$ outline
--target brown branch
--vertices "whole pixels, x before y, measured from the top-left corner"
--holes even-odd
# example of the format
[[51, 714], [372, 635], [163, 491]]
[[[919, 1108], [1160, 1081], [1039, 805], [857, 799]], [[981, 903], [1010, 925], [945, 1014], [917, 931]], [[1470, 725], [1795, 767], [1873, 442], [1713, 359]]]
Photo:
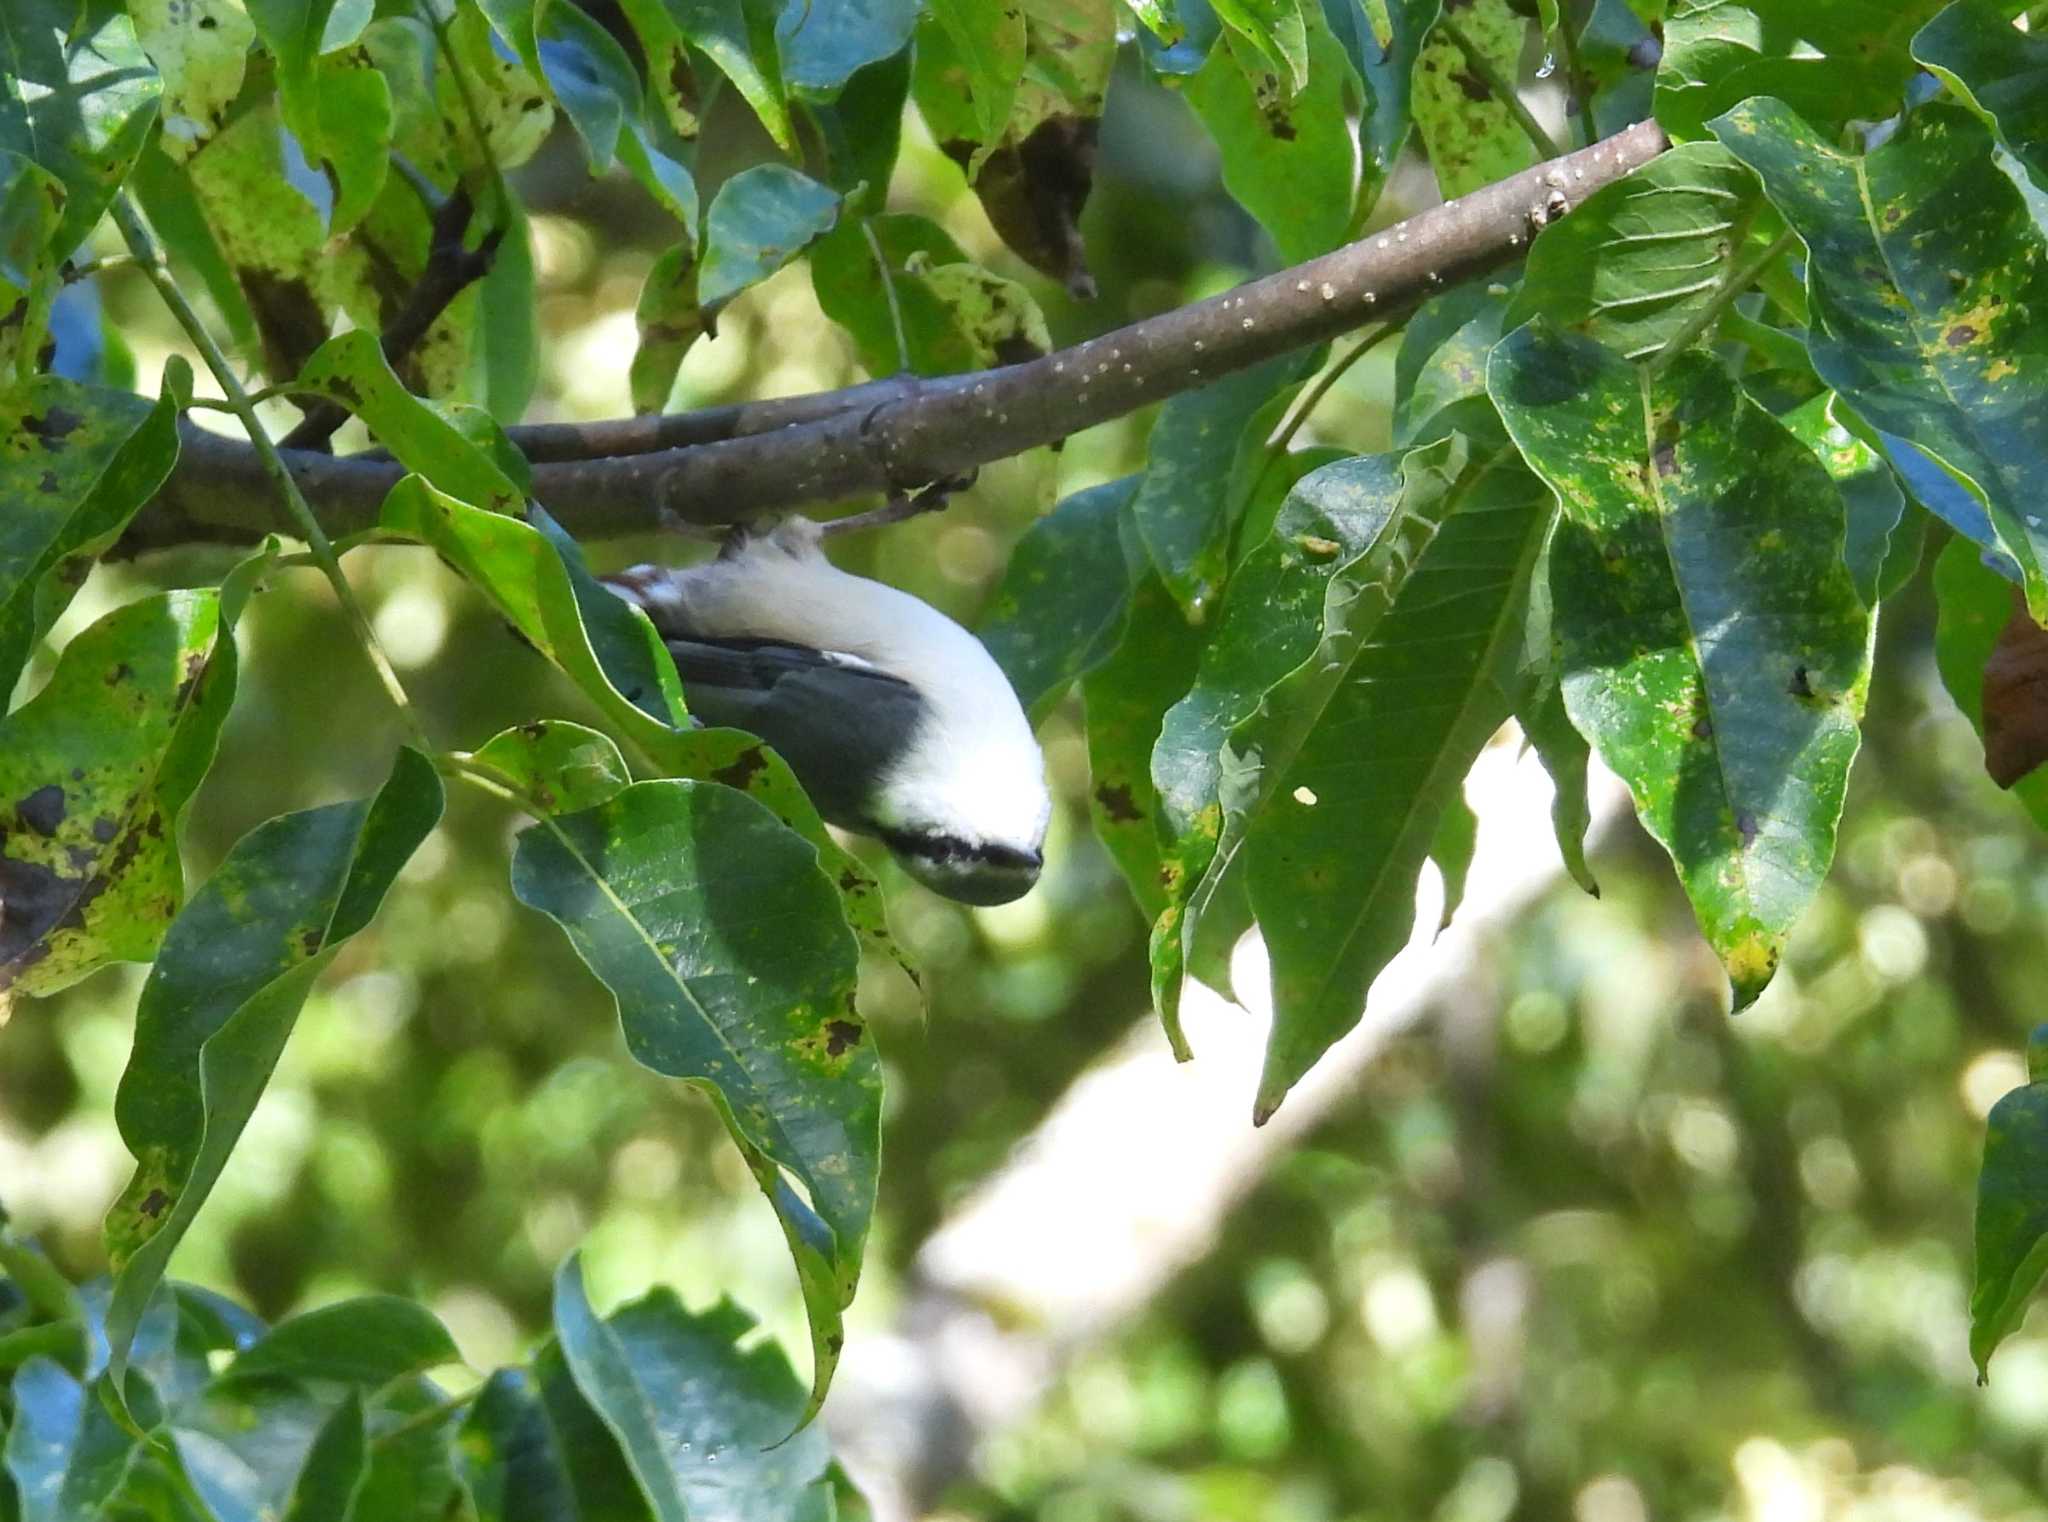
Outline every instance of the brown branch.
[[[1663, 152], [1668, 140], [1646, 122], [1314, 260], [1026, 363], [940, 379], [896, 378], [810, 396], [741, 404], [682, 415], [512, 429], [512, 437], [534, 463], [534, 495], [573, 533], [584, 540], [645, 532], [676, 520], [713, 524], [881, 491], [895, 496], [1062, 438], [1291, 350], [1331, 338], [1451, 285], [1513, 262], [1539, 228]], [[187, 427], [184, 453], [156, 503], [139, 517], [122, 548], [131, 551], [193, 541], [249, 539], [271, 524], [270, 486], [248, 445]], [[294, 450], [287, 461], [330, 532], [345, 533], [371, 525], [402, 467], [376, 453], [338, 458]]]

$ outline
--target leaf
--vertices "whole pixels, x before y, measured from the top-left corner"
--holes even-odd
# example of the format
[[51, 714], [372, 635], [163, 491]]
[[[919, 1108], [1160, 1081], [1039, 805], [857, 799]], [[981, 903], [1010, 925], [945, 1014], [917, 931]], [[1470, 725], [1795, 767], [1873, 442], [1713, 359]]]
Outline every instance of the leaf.
[[477, 285], [474, 369], [469, 390], [502, 425], [519, 423], [539, 385], [540, 345], [531, 227], [517, 195], [502, 193], [496, 197], [498, 224], [505, 229], [490, 267]]
[[1121, 523], [1139, 478], [1128, 476], [1068, 495], [1018, 540], [977, 632], [1035, 723], [1042, 721], [1071, 685], [1108, 659], [1120, 643], [1133, 580], [1123, 551]]
[[1200, 623], [1225, 578], [1230, 531], [1243, 501], [1232, 499], [1232, 466], [1242, 448], [1263, 448], [1265, 435], [1248, 436], [1261, 410], [1278, 396], [1291, 395], [1320, 358], [1318, 353], [1290, 354], [1232, 374], [1171, 398], [1162, 408], [1149, 438], [1147, 464], [1130, 507], [1131, 517], [1156, 568], [1191, 622]]
[[[1444, 198], [1454, 199], [1535, 165], [1538, 152], [1517, 120], [1473, 69], [1464, 51], [1438, 29], [1431, 34], [1416, 64], [1412, 95], [1414, 119]], [[1506, 0], [1473, 0], [1457, 10], [1457, 26], [1500, 77], [1512, 81], [1518, 78], [1527, 25]]]
[[2000, 763], [1993, 763], [1993, 728], [1986, 686], [2004, 635], [2015, 624], [2036, 628], [2025, 612], [2024, 601], [2013, 581], [1986, 565], [1979, 547], [1960, 539], [1950, 541], [1937, 558], [1933, 579], [1938, 611], [1935, 639], [1936, 664], [1945, 689], [1985, 742], [1987, 772], [2016, 798], [2039, 827], [2048, 828], [2048, 769], [2018, 767], [2018, 754], [2001, 754]]
[[882, 213], [898, 156], [911, 70], [907, 51], [857, 70], [832, 101], [807, 101], [805, 113], [822, 147], [825, 180], [845, 197], [848, 211], [871, 215]]
[[2017, 1326], [2048, 1268], [2048, 1200], [2039, 1183], [2048, 1171], [2048, 1048], [2048, 1030], [2037, 1026], [2027, 1042], [2028, 1082], [2004, 1095], [1990, 1110], [1979, 1178], [1975, 1226], [1976, 1270], [1970, 1305], [1970, 1349], [1982, 1385], [1988, 1378], [1988, 1364], [1995, 1349]]
[[2001, 544], [2020, 565], [2035, 618], [2048, 618], [2048, 522], [2037, 508], [2037, 484], [2048, 469], [2048, 391], [2041, 356], [2048, 341], [2048, 249], [2018, 190], [1997, 167], [1989, 133], [1965, 111], [1936, 104], [1919, 109], [1889, 143], [1860, 159], [1837, 153], [1780, 102], [1760, 100], [1746, 102], [1711, 125], [1727, 147], [1759, 173], [1774, 204], [1805, 242], [1812, 323], [1807, 342], [1817, 372], [1867, 422], [1926, 451], [1972, 483], [1987, 505]]
[[965, 167], [970, 181], [977, 177], [988, 155], [1004, 140], [1025, 67], [1027, 32], [1024, 10], [1012, 0], [934, 0], [918, 29], [912, 87], [933, 136], [958, 158], [962, 155], [950, 145], [963, 142], [968, 149]]
[[218, 594], [205, 590], [161, 594], [118, 608], [71, 641], [44, 691], [0, 725], [0, 890], [7, 914], [0, 936], [0, 1005], [13, 992], [43, 995], [67, 986], [109, 962], [150, 960], [184, 898], [176, 831], [185, 806], [206, 770], [236, 689], [236, 662]]
[[741, 291], [776, 272], [833, 227], [839, 212], [840, 196], [796, 170], [772, 163], [742, 171], [721, 185], [706, 216], [704, 259], [699, 281], [699, 299], [706, 312], [714, 314]]
[[368, 1469], [369, 1443], [360, 1391], [351, 1388], [320, 1429], [299, 1472], [283, 1522], [349, 1522]]
[[439, 818], [443, 792], [430, 761], [408, 749], [401, 750], [389, 779], [374, 797], [278, 816], [245, 835], [173, 923], [139, 1000], [134, 1047], [117, 1095], [116, 1120], [138, 1169], [109, 1212], [104, 1233], [116, 1276], [107, 1322], [117, 1389], [138, 1321], [172, 1253], [215, 1182], [265, 1086], [311, 985], [342, 944], [366, 925], [397, 872]]
[[248, 15], [225, 0], [129, 0], [137, 40], [162, 77], [162, 144], [173, 162], [182, 161], [205, 143], [226, 118], [227, 108], [241, 93], [248, 52], [257, 32]]
[[1407, 143], [1414, 125], [1411, 106], [1414, 69], [1427, 39], [1442, 13], [1442, 0], [1334, 0], [1325, 8], [1335, 34], [1364, 83], [1368, 104], [1359, 125], [1363, 163], [1361, 209], [1370, 211]]
[[100, 1402], [98, 1389], [83, 1384], [54, 1360], [40, 1355], [28, 1358], [14, 1374], [10, 1388], [14, 1407], [13, 1424], [7, 1432], [3, 1466], [16, 1484], [22, 1522], [71, 1522], [96, 1515], [121, 1492], [128, 1468], [135, 1458], [136, 1440], [120, 1427]]
[[[841, 1341], [838, 1312], [851, 1299], [872, 1214], [879, 1140], [880, 1065], [854, 1001], [858, 952], [815, 848], [759, 804], [729, 788], [677, 780], [635, 784], [596, 808], [544, 819], [519, 835], [512, 866], [515, 895], [556, 920], [617, 1002], [629, 1049], [642, 1065], [706, 1090], [776, 1207], [794, 1244], [819, 1254], [830, 1276], [803, 1275], [814, 1348], [812, 1411], [829, 1384]], [[808, 1206], [782, 1180], [784, 1169], [804, 1187]]]
[[707, 320], [698, 298], [698, 265], [694, 247], [686, 242], [664, 251], [651, 266], [636, 303], [635, 319], [639, 342], [632, 361], [629, 378], [633, 408], [638, 415], [663, 411], [690, 346], [706, 331]]
[[34, 644], [46, 634], [88, 572], [94, 557], [113, 543], [133, 515], [164, 481], [177, 457], [177, 413], [189, 383], [189, 369], [167, 366], [165, 390], [154, 407], [138, 397], [43, 376], [16, 390], [0, 390], [0, 703], [14, 686]]
[[1865, 606], [1875, 608], [1884, 590], [1882, 581], [1893, 533], [1905, 511], [1905, 499], [1895, 475], [1880, 455], [1835, 417], [1839, 399], [1826, 392], [1781, 415], [1779, 420], [1819, 458], [1842, 494], [1847, 514], [1844, 557]]
[[1487, 443], [1504, 442], [1505, 435], [1485, 386], [1487, 358], [1502, 334], [1508, 295], [1474, 283], [1454, 289], [1425, 303], [1407, 323], [1395, 361], [1393, 438], [1401, 447], [1437, 442], [1453, 430]]
[[370, 1295], [332, 1303], [285, 1319], [235, 1357], [227, 1372], [236, 1380], [273, 1377], [336, 1381], [374, 1390], [406, 1376], [462, 1361], [459, 1351], [440, 1321], [424, 1307], [396, 1296]]
[[113, 7], [96, 7], [83, 18], [76, 0], [8, 0], [0, 9], [0, 149], [34, 161], [65, 186], [64, 216], [53, 242], [61, 258], [87, 239], [124, 180], [157, 119], [161, 81], [138, 45], [130, 18]]
[[[854, 336], [864, 369], [876, 377], [892, 376], [907, 368], [920, 376], [956, 373], [980, 367], [979, 353], [956, 313], [919, 270], [966, 261], [966, 257], [952, 237], [930, 219], [905, 213], [843, 220], [813, 246], [810, 258], [812, 283], [822, 311]], [[901, 320], [902, 346], [896, 337]]]
[[379, 442], [404, 464], [444, 491], [471, 504], [498, 513], [517, 512], [526, 496], [499, 465], [432, 407], [408, 392], [388, 365], [376, 335], [358, 329], [326, 341], [309, 358], [293, 387], [334, 400], [366, 423]]
[[61, 220], [66, 190], [56, 177], [21, 155], [0, 151], [0, 386], [17, 377], [27, 382], [41, 366], [39, 358], [57, 294], [55, 234]]
[[837, 0], [830, 5], [784, 6], [776, 30], [785, 80], [792, 89], [826, 98], [834, 96], [859, 69], [899, 54], [909, 44], [920, 7], [917, 0]]
[[[1590, 750], [1586, 740], [1572, 724], [1565, 706], [1561, 684], [1554, 677], [1534, 684], [1517, 706], [1516, 717], [1550, 778], [1554, 788], [1551, 817], [1563, 864], [1572, 880], [1587, 893], [1598, 898], [1600, 889], [1585, 856], [1585, 841], [1591, 825], [1587, 778]], [[1548, 588], [1532, 587], [1532, 597]]]
[[1703, 931], [1729, 973], [1738, 1009], [1756, 999], [1773, 976], [1787, 935], [1827, 871], [1868, 680], [1868, 618], [1842, 558], [1843, 501], [1814, 454], [1738, 390], [1714, 355], [1693, 349], [1654, 375], [1583, 339], [1557, 334], [1539, 321], [1503, 339], [1491, 362], [1488, 386], [1521, 453], [1556, 491], [1566, 513], [1551, 552], [1553, 609], [1569, 716], [1631, 790], [1639, 818], [1671, 855]]
[[736, 1345], [755, 1327], [752, 1319], [727, 1300], [698, 1315], [684, 1309], [670, 1290], [660, 1289], [599, 1319], [585, 1296], [579, 1259], [572, 1255], [557, 1273], [554, 1303], [556, 1333], [577, 1387], [617, 1440], [658, 1522], [806, 1522], [815, 1515], [830, 1458], [824, 1434], [816, 1428], [791, 1433], [808, 1415], [801, 1387], [775, 1344], [759, 1343], [743, 1354]]
[[479, 1522], [579, 1522], [580, 1512], [559, 1443], [531, 1377], [522, 1369], [506, 1368], [493, 1372], [471, 1404], [455, 1447], [464, 1487]]
[[312, 122], [293, 128], [309, 161], [324, 168], [335, 186], [335, 199], [327, 220], [330, 233], [341, 234], [355, 227], [372, 208], [385, 184], [392, 153], [393, 103], [389, 83], [380, 71], [350, 56], [320, 59], [318, 70], [318, 100]]
[[1543, 489], [1507, 448], [1475, 458], [1443, 496], [1403, 489], [1399, 526], [1343, 582], [1333, 583], [1317, 653], [1263, 695], [1255, 712], [1230, 732], [1221, 791], [1227, 826], [1242, 830], [1248, 893], [1270, 955], [1274, 1016], [1253, 1116], [1261, 1124], [1326, 1049], [1357, 1023], [1374, 979], [1412, 934], [1418, 876], [1475, 757], [1514, 710], [1520, 693], [1528, 587], [1552, 519]]
[[579, 811], [605, 803], [632, 780], [625, 763], [609, 736], [564, 720], [539, 720], [500, 732], [475, 753], [474, 761], [491, 769], [548, 813]]
[[1654, 93], [1656, 119], [1675, 140], [1704, 136], [1711, 119], [1753, 96], [1776, 97], [1804, 117], [1836, 128], [1853, 119], [1881, 120], [1897, 112], [1915, 67], [1907, 47], [1916, 29], [1942, 5], [1941, 0], [1753, 0], [1674, 0], [1663, 22], [1664, 47]]
[[1234, 36], [1216, 49], [1184, 89], [1189, 104], [1207, 128], [1221, 156], [1223, 181], [1232, 195], [1270, 233], [1285, 262], [1297, 263], [1337, 247], [1350, 231], [1359, 160], [1345, 109], [1345, 98], [1357, 88], [1347, 57], [1323, 18], [1321, 5], [1304, 6], [1308, 71], [1305, 86], [1262, 67], [1248, 45]]
[[1437, 865], [1443, 882], [1444, 899], [1437, 928], [1439, 934], [1449, 927], [1464, 898], [1471, 864], [1476, 847], [1478, 821], [1461, 789], [1446, 800], [1428, 851], [1428, 858]]
[[1308, 85], [1313, 77], [1314, 60], [1307, 34], [1310, 27], [1308, 8], [1293, 0], [1212, 0], [1212, 8], [1231, 33], [1244, 39], [1264, 61], [1265, 66], [1284, 76], [1286, 93], [1290, 95]]
[[1658, 351], [1719, 294], [1725, 271], [1741, 249], [1762, 198], [1754, 175], [1717, 143], [1690, 143], [1664, 153], [1624, 179], [1602, 188], [1566, 217], [1544, 228], [1531, 247], [1523, 283], [1509, 304], [1503, 327], [1510, 330], [1540, 314], [1558, 327], [1585, 334], [1634, 360]]
[[2035, 185], [2048, 192], [2048, 41], [2035, 32], [2021, 32], [2009, 21], [1996, 0], [1958, 0], [1937, 14], [1912, 40], [1913, 56], [1939, 77], [1994, 130], [2001, 142], [2026, 168]]
[[665, 0], [666, 7], [683, 37], [725, 75], [754, 110], [773, 141], [787, 153], [796, 147], [787, 105], [774, 27], [760, 25], [760, 14], [768, 8], [754, 0]]

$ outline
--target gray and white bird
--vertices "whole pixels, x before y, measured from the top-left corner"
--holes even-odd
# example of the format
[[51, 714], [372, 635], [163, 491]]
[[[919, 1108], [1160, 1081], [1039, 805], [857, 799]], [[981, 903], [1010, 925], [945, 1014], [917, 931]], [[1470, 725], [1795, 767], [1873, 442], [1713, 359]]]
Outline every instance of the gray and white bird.
[[643, 564], [604, 580], [647, 613], [676, 662], [691, 712], [706, 723], [742, 728], [766, 739], [787, 761], [827, 821], [883, 840], [911, 876], [945, 897], [980, 906], [1009, 902], [1027, 892], [1038, 878], [1051, 808], [1040, 748], [1009, 681], [977, 638], [914, 595], [837, 569], [822, 554], [819, 525], [793, 516], [767, 532], [739, 531], [713, 561], [681, 570]]

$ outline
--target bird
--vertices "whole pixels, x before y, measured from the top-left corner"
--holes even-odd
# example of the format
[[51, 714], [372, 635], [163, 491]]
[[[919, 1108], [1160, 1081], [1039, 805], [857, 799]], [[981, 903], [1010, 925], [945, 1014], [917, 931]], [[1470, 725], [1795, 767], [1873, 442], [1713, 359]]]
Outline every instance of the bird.
[[641, 564], [603, 578], [609, 588], [646, 612], [678, 668], [689, 710], [700, 721], [756, 733], [783, 756], [828, 823], [881, 840], [910, 877], [946, 898], [978, 907], [1008, 903], [1028, 892], [1039, 878], [1052, 809], [1041, 749], [1011, 684], [979, 639], [911, 593], [839, 569], [823, 555], [821, 525], [797, 515], [770, 525], [736, 528], [711, 561], [683, 569]]

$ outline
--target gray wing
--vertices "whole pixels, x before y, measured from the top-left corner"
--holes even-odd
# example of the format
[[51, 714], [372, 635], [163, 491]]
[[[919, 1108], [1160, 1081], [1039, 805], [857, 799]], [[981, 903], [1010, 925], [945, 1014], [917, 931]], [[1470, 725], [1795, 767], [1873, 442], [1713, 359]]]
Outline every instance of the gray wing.
[[691, 713], [707, 723], [740, 728], [763, 737], [786, 759], [827, 820], [854, 828], [871, 827], [867, 806], [876, 779], [905, 751], [925, 716], [925, 705], [915, 687], [855, 658], [779, 642], [752, 640], [719, 641], [673, 638], [664, 641], [677, 664]]

